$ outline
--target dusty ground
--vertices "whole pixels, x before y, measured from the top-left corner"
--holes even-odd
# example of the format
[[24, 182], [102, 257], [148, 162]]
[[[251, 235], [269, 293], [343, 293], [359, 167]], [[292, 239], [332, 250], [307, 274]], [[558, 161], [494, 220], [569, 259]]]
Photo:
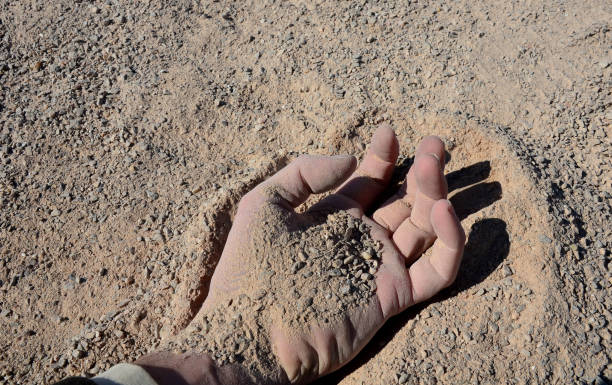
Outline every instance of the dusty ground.
[[379, 383], [603, 383], [612, 378], [610, 312], [612, 225], [612, 108], [612, 7], [608, 1], [358, 1], [104, 1], [1, 1], [0, 15], [0, 384], [39, 384], [77, 373], [93, 374], [154, 349], [178, 321], [185, 321], [206, 293], [206, 278], [212, 272], [239, 196], [299, 153], [362, 153], [377, 122], [391, 121], [401, 139], [404, 171], [419, 137], [428, 134], [442, 135], [451, 154], [449, 184], [469, 240], [459, 281], [435, 300], [393, 319], [354, 363], [320, 383], [362, 384]]

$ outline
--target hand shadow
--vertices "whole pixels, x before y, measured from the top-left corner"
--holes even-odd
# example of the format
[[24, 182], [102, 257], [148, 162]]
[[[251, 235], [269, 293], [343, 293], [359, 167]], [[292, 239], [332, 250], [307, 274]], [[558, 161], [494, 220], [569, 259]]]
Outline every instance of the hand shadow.
[[[349, 363], [337, 371], [326, 376], [314, 383], [319, 385], [328, 384], [337, 384], [348, 375], [377, 355], [408, 322], [432, 302], [437, 302], [456, 295], [485, 280], [503, 261], [508, 255], [510, 248], [510, 242], [504, 221], [497, 218], [485, 218], [474, 223], [470, 229], [462, 263], [455, 283], [428, 301], [414, 306], [387, 321], [366, 347]], [[449, 187], [449, 193], [464, 187], [469, 187], [452, 195], [450, 199], [460, 220], [492, 204], [503, 196], [500, 182], [478, 183], [489, 177], [491, 168], [489, 161], [483, 161], [448, 174], [447, 179]], [[404, 176], [394, 180], [403, 180], [407, 170], [400, 170]]]
[[[490, 161], [482, 161], [456, 171], [451, 172], [446, 175], [449, 194], [456, 190], [484, 180], [489, 177], [491, 169]], [[405, 180], [407, 174], [414, 161], [414, 157], [406, 158], [399, 162], [395, 169], [388, 187], [377, 199], [367, 214], [371, 216], [375, 209], [381, 205], [397, 191]], [[459, 197], [460, 202], [455, 202], [451, 199], [456, 211], [458, 207], [463, 208], [463, 207], [472, 209], [463, 212], [464, 216], [462, 217], [457, 213], [461, 219], [487, 206], [486, 202], [489, 197], [486, 191], [479, 190], [464, 194], [466, 198], [475, 193], [484, 199], [481, 206], [476, 210], [469, 198], [467, 204], [465, 204], [465, 198]], [[497, 196], [501, 196], [501, 187], [498, 182], [493, 182], [497, 184], [492, 192]], [[446, 152], [446, 163], [450, 162], [450, 154]], [[457, 207], [456, 203], [461, 205]]]

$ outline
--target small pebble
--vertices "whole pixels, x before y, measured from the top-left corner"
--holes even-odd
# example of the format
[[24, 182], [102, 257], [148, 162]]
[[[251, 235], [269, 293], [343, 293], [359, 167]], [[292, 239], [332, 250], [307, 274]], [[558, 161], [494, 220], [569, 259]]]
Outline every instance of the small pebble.
[[373, 258], [371, 254], [367, 252], [363, 252], [359, 255], [364, 259], [367, 260], [371, 260]]

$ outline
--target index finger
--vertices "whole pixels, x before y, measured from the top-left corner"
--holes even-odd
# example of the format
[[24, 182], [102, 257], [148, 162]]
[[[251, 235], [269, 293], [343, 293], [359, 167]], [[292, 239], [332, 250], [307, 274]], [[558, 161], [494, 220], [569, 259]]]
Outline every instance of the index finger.
[[355, 201], [363, 210], [367, 210], [377, 197], [387, 186], [391, 178], [399, 152], [399, 144], [395, 134], [390, 125], [384, 123], [379, 126], [372, 138], [372, 142], [364, 159], [361, 163], [358, 168], [338, 190], [336, 194], [342, 195]]

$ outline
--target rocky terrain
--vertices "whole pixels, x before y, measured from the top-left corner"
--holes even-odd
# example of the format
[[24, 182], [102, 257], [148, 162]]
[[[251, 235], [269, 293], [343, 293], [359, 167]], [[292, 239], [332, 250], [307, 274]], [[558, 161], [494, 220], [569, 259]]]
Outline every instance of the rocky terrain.
[[410, 166], [415, 144], [426, 134], [442, 136], [450, 155], [447, 178], [451, 197], [469, 239], [458, 281], [432, 301], [395, 317], [351, 364], [319, 382], [344, 384], [435, 383], [571, 383], [604, 384], [612, 378], [611, 348], [612, 148], [612, 5], [602, 0], [564, 1], [312, 1], [36, 1], [0, 1], [0, 384], [48, 383], [72, 374], [94, 375], [113, 365], [155, 350], [201, 304], [240, 196], [300, 153], [362, 155], [377, 123], [391, 122], [401, 142], [400, 172]]

